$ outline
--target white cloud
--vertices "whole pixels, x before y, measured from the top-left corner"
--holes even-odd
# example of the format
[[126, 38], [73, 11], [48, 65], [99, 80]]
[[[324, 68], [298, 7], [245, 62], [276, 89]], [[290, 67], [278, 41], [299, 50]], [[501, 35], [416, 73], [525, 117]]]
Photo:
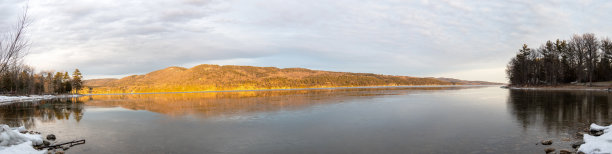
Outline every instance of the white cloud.
[[[151, 71], [169, 66], [191, 66], [201, 63], [211, 63], [287, 67], [302, 67], [327, 70], [365, 72], [400, 75], [424, 76], [448, 75], [456, 78], [505, 82], [503, 68], [523, 42], [535, 47], [549, 39], [566, 38], [574, 33], [594, 32], [601, 36], [611, 36], [611, 21], [607, 19], [612, 10], [612, 4], [606, 1], [533, 1], [525, 0], [503, 1], [458, 1], [440, 0], [404, 1], [388, 0], [384, 1], [312, 0], [308, 1], [286, 0], [268, 0], [262, 1], [240, 0], [219, 1], [215, 0], [138, 0], [130, 1], [64, 0], [52, 1], [32, 0], [30, 4], [30, 14], [35, 20], [30, 32], [34, 43], [27, 63], [41, 69], [66, 70], [80, 68], [86, 76], [117, 76]], [[0, 1], [0, 28], [5, 29], [18, 13], [23, 2], [19, 0]]]

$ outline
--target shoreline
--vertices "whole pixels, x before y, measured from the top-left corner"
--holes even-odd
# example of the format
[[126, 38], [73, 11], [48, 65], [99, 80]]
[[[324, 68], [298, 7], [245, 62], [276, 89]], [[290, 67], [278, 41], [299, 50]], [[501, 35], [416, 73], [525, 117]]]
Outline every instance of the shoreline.
[[518, 86], [520, 87], [514, 86], [504, 86], [501, 88], [506, 88], [512, 90], [549, 90], [568, 91], [608, 91], [608, 92], [612, 91], [612, 87], [600, 86], [594, 86], [588, 87], [590, 86], [570, 85], [561, 85], [559, 86]]
[[413, 86], [373, 86], [351, 87], [336, 87], [314, 88], [298, 88], [276, 89], [265, 89], [243, 90], [224, 90], [202, 91], [195, 91], [173, 92], [160, 92], [138, 93], [119, 93], [97, 94], [79, 94], [83, 96], [102, 95], [121, 95], [142, 94], [166, 94], [189, 93], [205, 93], [228, 92], [240, 92], [263, 91], [281, 91], [304, 90], [322, 90], [345, 89], [362, 89], [369, 88], [373, 89], [380, 88], [427, 88], [434, 87], [432, 88], [441, 87], [478, 87], [497, 86], [501, 86], [499, 85], [417, 85]]
[[27, 102], [31, 102], [36, 101], [53, 99], [62, 98], [66, 98], [79, 97], [84, 95], [76, 94], [62, 94], [60, 95], [38, 95], [18, 96], [10, 96], [0, 95], [0, 105], [6, 105], [14, 103]]
[[346, 89], [362, 89], [369, 88], [373, 89], [380, 88], [425, 88], [448, 87], [477, 87], [500, 86], [498, 85], [421, 85], [417, 86], [376, 86], [354, 87], [338, 87], [316, 88], [301, 88], [279, 89], [268, 89], [246, 90], [232, 90], [210, 91], [196, 91], [174, 92], [162, 92], [140, 93], [120, 93], [98, 94], [72, 94], [50, 95], [34, 95], [12, 96], [0, 95], [0, 105], [6, 105], [15, 103], [26, 102], [31, 102], [36, 101], [53, 99], [62, 98], [81, 97], [85, 96], [108, 95], [135, 95], [158, 94], [170, 94], [193, 93], [211, 93], [234, 92], [242, 92], [265, 91], [282, 91], [305, 90], [323, 90]]

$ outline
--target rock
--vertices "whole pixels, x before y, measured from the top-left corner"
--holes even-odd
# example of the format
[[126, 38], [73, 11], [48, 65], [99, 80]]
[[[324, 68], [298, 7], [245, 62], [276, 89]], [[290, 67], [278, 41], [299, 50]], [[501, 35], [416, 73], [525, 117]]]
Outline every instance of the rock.
[[56, 154], [64, 154], [64, 151], [58, 151], [56, 152], [54, 153]]
[[571, 144], [572, 148], [578, 149], [576, 148], [580, 147], [583, 143], [584, 144], [586, 143], [583, 141], [579, 141], [581, 142], [576, 142]]
[[48, 134], [50, 135], [47, 135], [46, 139], [48, 140], [52, 140], [52, 141], [56, 139], [56, 136], [52, 134]]
[[43, 140], [43, 144], [46, 146], [49, 146], [50, 144], [50, 142], [45, 140], [44, 142]]
[[547, 154], [550, 153], [554, 152], [556, 150], [553, 148], [546, 148], [545, 151]]
[[603, 135], [604, 132], [602, 131], [595, 130], [591, 130], [590, 133], [591, 135], [598, 136]]
[[582, 137], [585, 133], [586, 132], [579, 132], [575, 133], [578, 134], [576, 135]]
[[563, 149], [559, 151], [559, 154], [572, 154], [572, 152], [568, 150]]
[[544, 140], [540, 142], [542, 143], [540, 144], [545, 145], [551, 145], [553, 143], [552, 140]]
[[562, 138], [562, 141], [570, 141], [572, 139], [568, 138]]

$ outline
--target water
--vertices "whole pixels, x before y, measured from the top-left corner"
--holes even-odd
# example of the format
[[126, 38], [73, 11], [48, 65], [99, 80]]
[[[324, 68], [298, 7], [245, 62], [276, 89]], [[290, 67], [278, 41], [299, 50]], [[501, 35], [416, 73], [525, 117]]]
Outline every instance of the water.
[[[410, 88], [327, 89], [202, 93], [86, 96], [77, 99], [51, 100], [32, 103], [22, 103], [0, 106], [0, 122], [14, 126], [25, 125], [28, 129], [57, 135], [59, 142], [86, 138], [87, 144], [70, 148], [69, 153], [543, 153], [545, 148], [571, 149], [570, 144], [579, 140], [576, 132], [594, 122], [607, 125], [612, 122], [612, 94], [606, 92], [568, 91], [535, 91], [509, 90], [496, 87], [424, 87]], [[543, 139], [553, 139], [553, 146], [535, 145]]]

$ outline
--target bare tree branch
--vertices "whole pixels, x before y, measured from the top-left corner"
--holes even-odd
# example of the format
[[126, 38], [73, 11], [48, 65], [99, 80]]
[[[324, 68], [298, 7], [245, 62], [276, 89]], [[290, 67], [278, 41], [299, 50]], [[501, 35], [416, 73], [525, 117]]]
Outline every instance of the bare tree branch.
[[28, 6], [24, 6], [24, 11], [13, 31], [6, 35], [0, 39], [0, 74], [6, 73], [10, 67], [18, 65], [21, 63], [25, 55], [27, 55], [27, 49], [30, 44], [29, 40], [25, 36], [27, 28], [31, 23], [27, 15], [28, 11]]

